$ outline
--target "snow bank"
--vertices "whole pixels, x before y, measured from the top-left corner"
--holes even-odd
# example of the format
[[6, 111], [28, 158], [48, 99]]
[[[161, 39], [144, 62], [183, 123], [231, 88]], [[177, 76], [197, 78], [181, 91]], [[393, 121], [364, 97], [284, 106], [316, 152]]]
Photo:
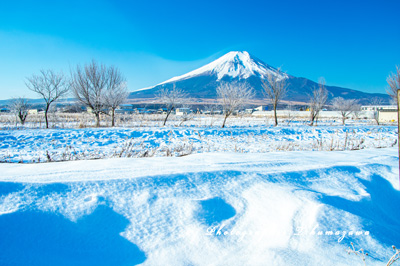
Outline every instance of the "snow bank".
[[[93, 259], [97, 265], [106, 264], [107, 259], [116, 256], [116, 249], [120, 249], [123, 254], [131, 249], [135, 257], [123, 263], [150, 265], [336, 265], [362, 264], [361, 259], [344, 251], [352, 242], [372, 255], [367, 258], [367, 265], [380, 265], [391, 256], [390, 246], [400, 241], [400, 218], [394, 204], [400, 200], [397, 149], [389, 148], [372, 150], [320, 152], [277, 152], [253, 154], [223, 153], [206, 153], [190, 155], [184, 157], [152, 158], [131, 158], [66, 162], [46, 164], [3, 164], [0, 176], [0, 236], [7, 236], [7, 227], [13, 220], [14, 215], [18, 215], [18, 221], [26, 221], [23, 217], [29, 217], [31, 231], [41, 232], [38, 223], [59, 223], [65, 228], [77, 227], [81, 238], [89, 238], [88, 243], [97, 239], [109, 239], [115, 247], [93, 246], [91, 252], [105, 257], [104, 262]], [[7, 238], [11, 243], [0, 242], [0, 260], [6, 263], [15, 258], [10, 247], [17, 247], [20, 240], [29, 248], [29, 234], [20, 235], [16, 238]], [[63, 243], [69, 243], [72, 256], [84, 245], [75, 243], [76, 239], [62, 238]], [[30, 265], [40, 265], [42, 252], [30, 255]], [[34, 243], [48, 248], [50, 239], [44, 238], [44, 243]], [[19, 254], [18, 259], [23, 260], [25, 254]], [[126, 246], [124, 239], [128, 240], [131, 246]], [[31, 213], [39, 212], [39, 218]], [[49, 225], [51, 233], [55, 228]], [[22, 222], [21, 227], [29, 226]], [[122, 237], [118, 238], [118, 229]], [[52, 261], [57, 264], [57, 257]], [[86, 265], [93, 263], [85, 261]]]
[[397, 143], [397, 127], [355, 126], [332, 126], [314, 127], [304, 126], [282, 127], [252, 126], [237, 126], [223, 129], [215, 127], [206, 128], [198, 127], [183, 128], [175, 127], [167, 127], [163, 128], [155, 127], [133, 129], [129, 128], [101, 128], [41, 130], [30, 129], [24, 130], [4, 130], [0, 132], [0, 162], [8, 162], [23, 163], [78, 160], [129, 157], [149, 157], [182, 156], [195, 153], [216, 152], [260, 153], [278, 151], [344, 150], [369, 149], [391, 147]]

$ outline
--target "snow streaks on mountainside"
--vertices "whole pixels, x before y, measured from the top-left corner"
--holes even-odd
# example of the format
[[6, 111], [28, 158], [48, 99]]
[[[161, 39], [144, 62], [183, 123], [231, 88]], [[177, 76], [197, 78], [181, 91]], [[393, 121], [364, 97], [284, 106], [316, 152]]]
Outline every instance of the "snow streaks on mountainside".
[[241, 52], [234, 51], [228, 53], [216, 60], [202, 67], [183, 75], [172, 78], [166, 81], [159, 84], [159, 85], [186, 79], [197, 76], [208, 75], [216, 75], [220, 81], [224, 76], [228, 76], [232, 78], [246, 79], [252, 76], [257, 76], [265, 79], [268, 73], [275, 75], [277, 74], [277, 69], [276, 69], [250, 56], [250, 55], [247, 51]]

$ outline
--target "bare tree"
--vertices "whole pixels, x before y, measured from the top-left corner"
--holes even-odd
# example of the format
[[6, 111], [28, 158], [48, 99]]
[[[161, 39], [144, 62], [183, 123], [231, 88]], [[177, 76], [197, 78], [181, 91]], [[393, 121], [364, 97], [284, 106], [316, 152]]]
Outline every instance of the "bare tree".
[[210, 126], [214, 126], [213, 125], [217, 119], [216, 116], [222, 113], [221, 106], [217, 103], [213, 103], [206, 105], [204, 111], [205, 114], [209, 114], [210, 116]]
[[185, 103], [179, 108], [181, 112], [180, 117], [180, 121], [179, 126], [182, 126], [184, 122], [185, 122], [189, 121], [193, 119], [195, 114], [190, 108], [190, 105]]
[[112, 126], [113, 128], [115, 125], [115, 109], [125, 101], [129, 94], [127, 88], [125, 79], [118, 69], [114, 67], [109, 67], [107, 71], [107, 76], [108, 80], [107, 85], [105, 96], [105, 103], [106, 107], [110, 110], [111, 114]]
[[374, 107], [373, 114], [373, 118], [376, 122], [378, 126], [380, 124], [379, 121], [379, 111], [377, 106], [379, 106], [383, 104], [383, 102], [382, 98], [376, 97], [375, 97], [371, 99], [370, 104], [376, 107], [375, 109]]
[[72, 73], [72, 87], [74, 95], [78, 100], [80, 102], [88, 108], [90, 108], [91, 112], [95, 115], [96, 123], [96, 127], [100, 127], [100, 114], [105, 112], [107, 108], [105, 99], [106, 89], [109, 81], [107, 73], [107, 69], [105, 65], [101, 64], [100, 65], [94, 60], [89, 64], [84, 66], [84, 68], [77, 66], [75, 72]]
[[240, 110], [238, 109], [244, 105], [249, 99], [253, 97], [253, 91], [251, 87], [244, 83], [229, 82], [222, 82], [217, 88], [217, 94], [220, 99], [222, 103], [224, 118], [222, 126], [224, 129], [227, 118], [234, 112]]
[[398, 90], [400, 90], [400, 67], [398, 66], [396, 66], [396, 72], [394, 73], [392, 73], [388, 76], [387, 81], [389, 86], [387, 90], [387, 92], [392, 99], [397, 105], [398, 99]]
[[182, 89], [176, 88], [175, 83], [172, 88], [163, 87], [157, 95], [156, 98], [164, 107], [165, 105], [166, 111], [167, 113], [163, 123], [163, 126], [165, 126], [168, 118], [174, 109], [178, 107], [178, 106], [187, 102], [187, 98], [188, 96]]
[[361, 107], [362, 105], [357, 101], [354, 106], [353, 114], [355, 119], [359, 120], [361, 117], [362, 112]]
[[317, 123], [319, 113], [322, 109], [325, 104], [326, 104], [328, 97], [328, 92], [325, 87], [325, 82], [324, 78], [320, 78], [318, 86], [318, 88], [314, 88], [310, 97], [310, 125], [312, 126]]
[[26, 85], [29, 89], [39, 94], [44, 100], [46, 104], [45, 110], [45, 114], [46, 128], [50, 127], [49, 126], [48, 119], [48, 114], [51, 104], [68, 93], [70, 88], [70, 83], [62, 73], [57, 73], [52, 70], [40, 70], [40, 75], [33, 75], [27, 78]]
[[293, 113], [293, 103], [292, 101], [288, 101], [287, 105], [286, 103], [286, 109], [285, 107], [286, 111], [285, 111], [287, 122], [286, 120], [287, 124], [288, 126], [292, 121], [294, 117], [292, 111]]
[[20, 98], [16, 98], [12, 99], [10, 105], [9, 103], [9, 107], [12, 113], [14, 113], [20, 121], [23, 126], [24, 124], [29, 112], [30, 106], [28, 103], [27, 99], [19, 97]]
[[332, 102], [333, 109], [339, 111], [342, 117], [342, 121], [343, 125], [345, 125], [345, 121], [352, 112], [353, 112], [359, 108], [358, 101], [354, 99], [345, 99], [341, 97], [337, 97], [333, 99]]
[[269, 98], [272, 103], [274, 111], [275, 126], [279, 125], [278, 124], [277, 115], [277, 108], [278, 104], [286, 94], [287, 90], [286, 75], [284, 72], [283, 73], [279, 67], [276, 72], [268, 72], [266, 76], [266, 80], [262, 80], [262, 86], [264, 90], [266, 97]]

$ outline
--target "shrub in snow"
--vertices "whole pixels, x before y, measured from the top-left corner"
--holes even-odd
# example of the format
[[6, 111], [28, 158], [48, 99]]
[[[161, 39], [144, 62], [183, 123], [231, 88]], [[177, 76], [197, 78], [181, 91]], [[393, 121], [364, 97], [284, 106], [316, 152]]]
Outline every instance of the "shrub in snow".
[[[356, 250], [354, 245], [355, 244], [351, 242], [351, 248], [350, 246], [347, 250], [348, 254], [354, 254], [360, 257], [362, 260], [365, 266], [367, 265], [366, 262], [366, 258], [369, 254], [364, 251], [364, 249], [362, 249]], [[400, 257], [400, 250], [398, 249], [393, 245], [392, 248], [393, 249], [395, 253], [394, 254], [388, 261], [386, 265], [387, 266], [393, 265]]]

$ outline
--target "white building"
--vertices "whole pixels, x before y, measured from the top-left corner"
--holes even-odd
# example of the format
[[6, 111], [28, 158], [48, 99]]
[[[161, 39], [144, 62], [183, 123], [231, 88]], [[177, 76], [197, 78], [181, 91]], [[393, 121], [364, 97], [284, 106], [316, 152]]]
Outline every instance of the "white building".
[[390, 110], [397, 109], [397, 106], [393, 105], [368, 105], [364, 106], [361, 106], [361, 110], [364, 111], [373, 111], [386, 110]]
[[397, 113], [397, 109], [385, 109], [383, 110], [379, 110], [378, 113], [378, 119], [379, 123], [397, 122], [398, 115]]
[[192, 110], [189, 108], [176, 108], [176, 110], [175, 114], [178, 116], [180, 116], [192, 113]]

